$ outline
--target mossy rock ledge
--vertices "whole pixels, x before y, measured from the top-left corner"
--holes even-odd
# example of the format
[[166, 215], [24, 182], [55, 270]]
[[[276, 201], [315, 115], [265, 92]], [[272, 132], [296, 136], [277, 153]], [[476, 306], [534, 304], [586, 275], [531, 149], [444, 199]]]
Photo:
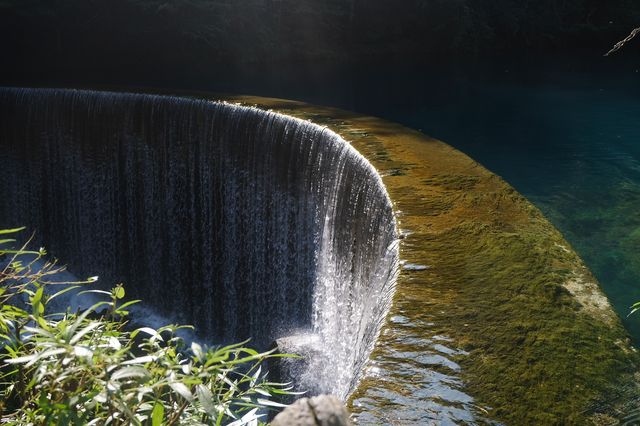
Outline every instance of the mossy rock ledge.
[[[409, 264], [425, 265], [429, 268], [404, 268], [399, 275], [394, 303], [389, 316], [420, 317], [429, 311], [430, 333], [449, 336], [460, 351], [451, 355], [460, 366], [465, 389], [488, 416], [479, 423], [496, 421], [514, 425], [595, 424], [614, 424], [628, 413], [638, 401], [638, 375], [639, 357], [617, 315], [600, 289], [597, 281], [572, 248], [539, 210], [503, 180], [467, 156], [444, 143], [397, 124], [340, 110], [280, 99], [249, 97], [224, 97], [226, 101], [271, 109], [323, 125], [343, 136], [377, 168], [394, 203], [403, 240], [401, 246], [401, 259]], [[366, 375], [350, 399], [350, 411], [359, 412], [353, 401], [376, 387], [394, 386], [401, 393], [406, 383], [381, 383], [379, 377]], [[387, 345], [393, 345], [394, 323], [387, 321], [372, 357], [374, 362]]]

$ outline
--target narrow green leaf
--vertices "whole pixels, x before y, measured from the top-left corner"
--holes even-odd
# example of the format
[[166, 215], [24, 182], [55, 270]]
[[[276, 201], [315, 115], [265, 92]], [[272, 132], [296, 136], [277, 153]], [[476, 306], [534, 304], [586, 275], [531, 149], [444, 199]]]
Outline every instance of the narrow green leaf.
[[96, 303], [87, 309], [76, 319], [74, 323], [65, 330], [65, 336], [67, 341], [71, 340], [71, 339], [74, 334], [76, 330], [84, 321], [87, 317], [99, 307], [110, 303], [104, 301]]
[[93, 356], [93, 351], [86, 346], [75, 346], [73, 349], [74, 354], [78, 357], [91, 359]]
[[23, 250], [6, 250], [2, 249], [4, 250], [0, 250], [2, 253], [7, 254], [16, 254], [23, 255], [30, 254], [37, 255], [41, 254], [37, 251]]
[[10, 359], [5, 360], [5, 363], [10, 364], [15, 364], [26, 363], [31, 361], [36, 358], [37, 354], [31, 354], [33, 355], [29, 355]]
[[164, 416], [164, 405], [157, 401], [153, 408], [151, 416], [152, 420], [152, 426], [161, 426]]
[[190, 402], [194, 402], [194, 397], [190, 390], [182, 383], [178, 382], [172, 382], [168, 384], [176, 393], [185, 399]]
[[241, 426], [253, 424], [257, 424], [256, 420], [261, 419], [259, 418], [266, 416], [263, 414], [257, 414], [258, 408], [254, 408], [248, 412], [240, 419], [228, 424], [227, 426]]
[[203, 356], [204, 354], [201, 345], [195, 342], [192, 342], [191, 347], [191, 349], [197, 359], [201, 359]]
[[67, 352], [67, 348], [51, 348], [37, 354], [36, 358], [31, 361], [26, 366], [30, 366], [34, 364], [38, 360], [46, 358], [63, 354]]
[[206, 386], [200, 384], [196, 386], [196, 392], [198, 399], [206, 413], [213, 418], [216, 418], [218, 414], [218, 410], [216, 410], [216, 405], [213, 399], [213, 396], [211, 392]]
[[100, 290], [84, 290], [86, 291], [79, 292], [78, 295], [89, 294], [87, 293], [103, 294], [111, 296], [111, 293], [106, 291]]
[[256, 387], [252, 389], [252, 390], [257, 393], [267, 397], [272, 397], [271, 393], [259, 387]]
[[251, 387], [255, 386], [256, 383], [259, 378], [261, 371], [262, 366], [259, 366], [252, 376], [251, 378], [250, 385]]
[[140, 300], [134, 300], [127, 302], [118, 307], [117, 311], [119, 311], [124, 309], [127, 307], [138, 303], [142, 301]]
[[39, 304], [42, 298], [44, 290], [44, 287], [39, 287], [34, 294], [31, 300], [32, 305], [34, 305], [34, 306]]
[[152, 328], [148, 327], [142, 327], [133, 331], [131, 335], [132, 338], [135, 338], [136, 335], [141, 332], [150, 335], [152, 341], [157, 340], [163, 341], [162, 337], [157, 331]]
[[158, 358], [155, 356], [140, 356], [142, 357], [137, 357], [127, 361], [123, 362], [122, 361], [122, 365], [143, 364], [144, 364], [155, 361]]
[[[24, 329], [26, 331], [33, 334], [38, 334], [46, 337], [50, 339], [55, 339], [55, 337], [52, 333], [41, 327], [33, 327], [25, 326]], [[45, 324], [46, 326], [46, 321]]]
[[91, 322], [79, 332], [71, 339], [69, 343], [74, 346], [77, 342], [79, 342], [82, 337], [93, 330], [101, 325], [101, 323], [97, 321], [93, 321], [95, 322]]
[[273, 401], [261, 398], [257, 398], [257, 403], [263, 406], [269, 406], [279, 408], [284, 408], [288, 406], [284, 404], [283, 404]]
[[20, 228], [6, 229], [0, 229], [0, 235], [2, 234], [6, 234], [15, 233], [23, 230], [27, 228], [25, 227], [18, 227]]
[[120, 369], [115, 372], [111, 375], [111, 379], [115, 381], [130, 378], [150, 378], [151, 376], [149, 372], [145, 368], [137, 366], [129, 366]]
[[81, 286], [70, 286], [66, 288], [58, 291], [52, 295], [48, 298], [48, 301], [50, 301], [59, 296], [72, 290], [79, 288]]

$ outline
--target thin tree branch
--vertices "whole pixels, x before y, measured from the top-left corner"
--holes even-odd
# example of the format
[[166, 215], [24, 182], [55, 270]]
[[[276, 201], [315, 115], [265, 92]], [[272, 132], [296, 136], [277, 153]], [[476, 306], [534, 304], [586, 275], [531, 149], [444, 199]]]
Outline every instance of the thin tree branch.
[[639, 27], [637, 28], [636, 28], [624, 39], [615, 44], [613, 48], [604, 55], [604, 56], [608, 56], [616, 52], [622, 48], [625, 44], [631, 41], [634, 37], [640, 33], [640, 27]]

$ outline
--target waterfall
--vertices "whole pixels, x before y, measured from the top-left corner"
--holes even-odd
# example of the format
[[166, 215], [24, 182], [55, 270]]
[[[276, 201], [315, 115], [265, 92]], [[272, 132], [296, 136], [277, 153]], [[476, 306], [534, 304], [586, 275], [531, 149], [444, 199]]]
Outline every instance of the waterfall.
[[398, 256], [396, 225], [389, 197], [376, 170], [342, 138], [326, 128], [281, 114], [225, 103], [164, 96], [72, 90], [0, 88], [0, 227], [27, 226], [44, 246], [79, 276], [99, 275], [105, 287], [124, 281], [129, 297], [142, 299], [156, 311], [195, 326], [199, 335], [214, 343], [252, 338], [252, 345], [266, 346], [280, 337], [305, 333], [314, 335], [314, 355], [300, 374], [302, 384], [319, 392], [333, 392], [344, 399], [352, 391], [375, 342], [393, 295]]

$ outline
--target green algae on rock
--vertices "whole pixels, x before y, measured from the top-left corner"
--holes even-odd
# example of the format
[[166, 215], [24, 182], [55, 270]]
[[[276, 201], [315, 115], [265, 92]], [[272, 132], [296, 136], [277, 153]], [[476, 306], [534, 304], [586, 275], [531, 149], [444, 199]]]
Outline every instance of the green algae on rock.
[[[407, 262], [430, 265], [422, 271], [403, 270], [398, 279], [397, 292], [389, 318], [399, 315], [420, 321], [429, 310], [429, 320], [421, 330], [425, 336], [450, 338], [459, 349], [448, 356], [460, 365], [465, 387], [488, 418], [512, 424], [564, 424], [605, 423], [623, 415], [622, 406], [638, 395], [635, 374], [638, 368], [638, 356], [618, 318], [589, 270], [560, 234], [535, 207], [500, 178], [448, 145], [396, 124], [339, 110], [274, 99], [235, 97], [228, 100], [269, 108], [326, 125], [352, 143], [379, 171], [394, 203], [401, 229], [406, 235], [401, 246], [401, 258]], [[415, 386], [390, 373], [383, 381], [374, 374], [365, 377], [351, 399], [351, 408], [357, 415], [360, 411], [358, 400], [376, 401], [384, 405], [379, 411], [394, 410], [393, 399], [380, 397], [379, 388], [399, 396], [415, 392]], [[395, 336], [403, 331], [392, 321], [388, 321], [371, 362], [381, 361], [387, 367], [388, 344], [412, 352]]]

